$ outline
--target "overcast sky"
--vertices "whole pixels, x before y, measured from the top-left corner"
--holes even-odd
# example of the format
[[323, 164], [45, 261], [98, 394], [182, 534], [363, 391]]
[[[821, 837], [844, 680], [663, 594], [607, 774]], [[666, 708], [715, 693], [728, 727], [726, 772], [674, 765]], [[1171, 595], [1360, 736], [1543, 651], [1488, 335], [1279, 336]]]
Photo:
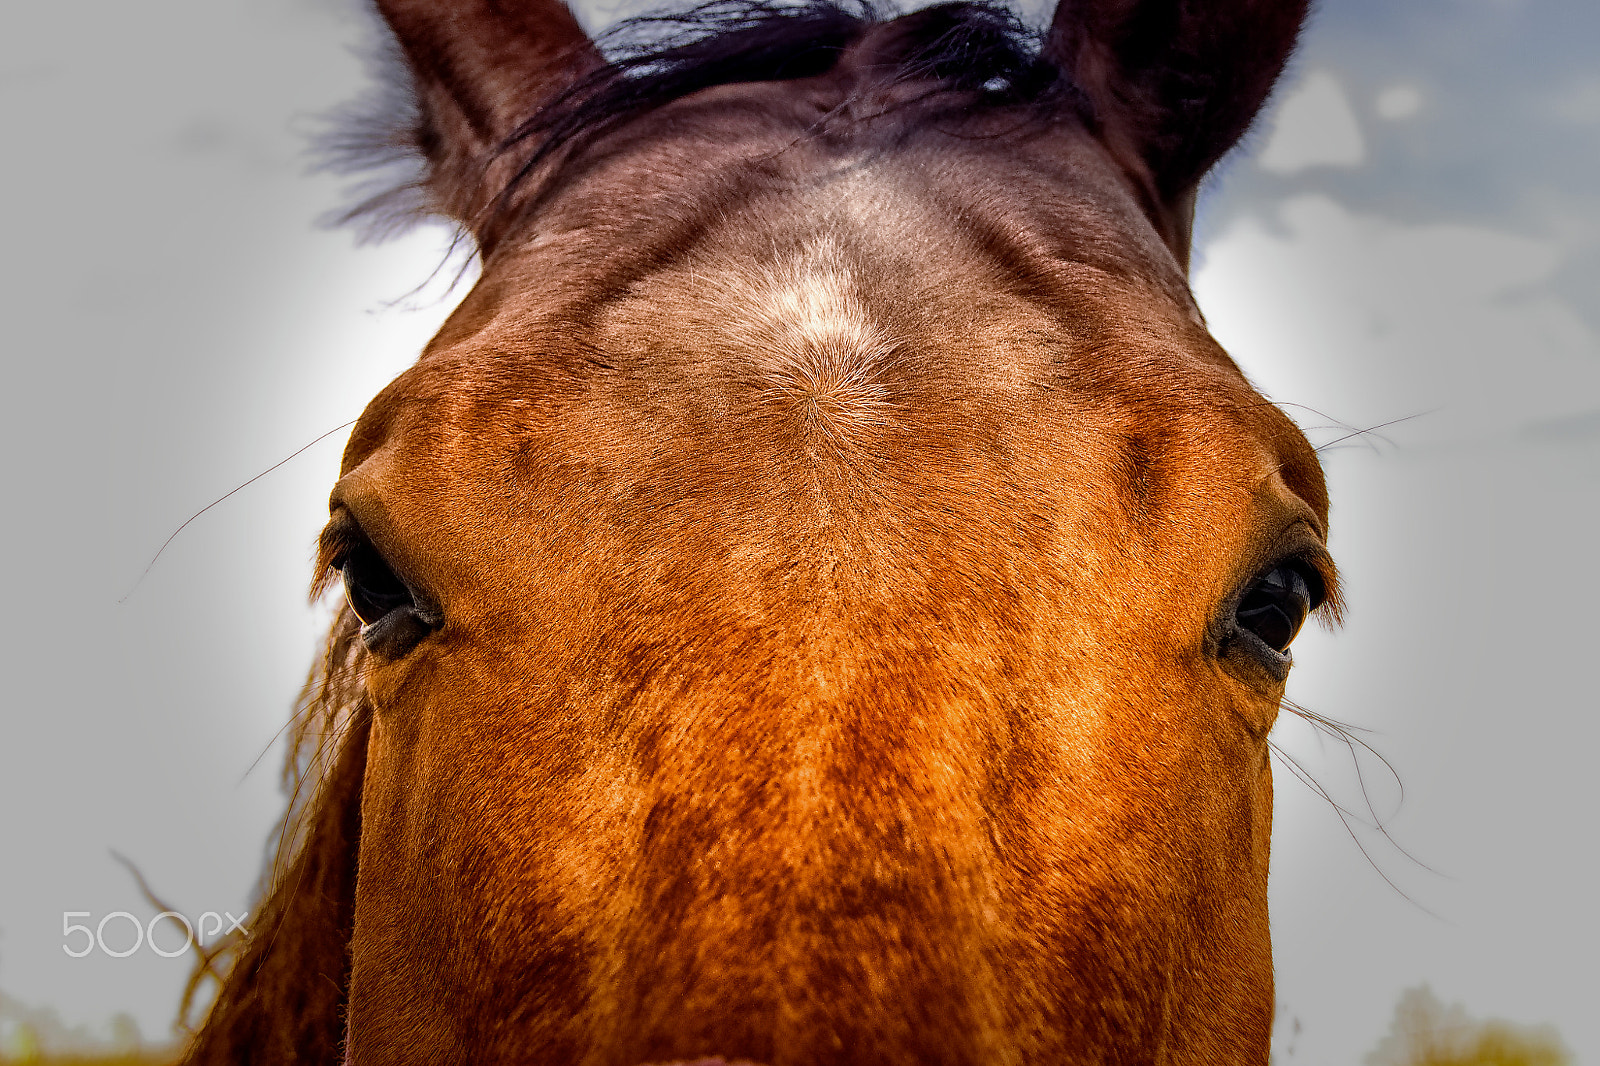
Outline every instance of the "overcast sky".
[[[1595, 770], [1595, 534], [1600, 506], [1600, 6], [1577, 0], [1325, 0], [1270, 114], [1213, 181], [1201, 207], [1194, 285], [1219, 341], [1322, 444], [1334, 495], [1333, 550], [1349, 580], [1351, 611], [1344, 631], [1302, 635], [1290, 694], [1316, 711], [1353, 724], [1400, 772], [1405, 802], [1370, 755], [1361, 770], [1396, 842], [1357, 827], [1365, 858], [1326, 802], [1280, 767], [1272, 897], [1280, 1005], [1280, 1062], [1353, 1064], [1382, 1037], [1402, 989], [1423, 983], [1478, 1015], [1555, 1024], [1582, 1061], [1600, 1061]], [[143, 5], [13, 5], [0, 47], [0, 98], [6, 115], [3, 434], [8, 572], [0, 735], [0, 991], [104, 1035], [113, 1013], [127, 1010], [151, 1039], [166, 1033], [189, 958], [64, 954], [62, 912], [154, 914], [110, 851], [135, 859], [154, 889], [188, 915], [246, 909], [280, 800], [277, 737], [327, 618], [303, 603], [312, 547], [345, 435], [337, 433], [194, 521], [139, 580], [161, 542], [204, 505], [348, 420], [414, 355], [448, 309], [440, 284], [414, 293], [440, 259], [437, 231], [369, 250], [312, 222], [339, 201], [337, 181], [303, 174], [308, 119], [359, 91], [358, 24], [335, 0], [169, 0]], [[1275, 738], [1343, 803], [1361, 807], [1362, 791], [1344, 751], [1285, 719]], [[118, 945], [133, 938], [119, 918], [105, 932]]]

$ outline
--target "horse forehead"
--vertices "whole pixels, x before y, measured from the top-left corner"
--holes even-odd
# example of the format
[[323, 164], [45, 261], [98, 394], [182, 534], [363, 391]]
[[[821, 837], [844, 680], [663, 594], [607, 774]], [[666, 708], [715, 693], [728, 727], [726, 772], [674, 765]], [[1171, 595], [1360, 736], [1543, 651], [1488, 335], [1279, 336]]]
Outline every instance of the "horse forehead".
[[694, 277], [698, 291], [678, 305], [698, 302], [702, 320], [716, 315], [719, 329], [748, 353], [758, 371], [771, 375], [788, 369], [816, 375], [831, 370], [841, 374], [870, 373], [900, 345], [893, 324], [866, 298], [868, 283], [836, 238], [823, 233], [785, 254], [775, 256], [755, 269], [738, 269], [727, 263], [709, 266]]
[[365, 421], [384, 424], [372, 441], [396, 434], [436, 441], [441, 425], [471, 426], [475, 434], [520, 433], [530, 422], [516, 412], [580, 410], [605, 422], [660, 413], [663, 395], [723, 412], [804, 403], [822, 430], [904, 419], [915, 408], [986, 405], [1007, 421], [1045, 392], [1064, 392], [1094, 405], [1166, 411], [1168, 420], [1258, 400], [1219, 348], [1176, 307], [1138, 287], [1113, 285], [1091, 269], [1076, 290], [1056, 294], [1076, 312], [1068, 316], [989, 274], [989, 264], [949, 246], [942, 264], [917, 264], [938, 248], [887, 248], [881, 233], [865, 246], [849, 231], [826, 227], [755, 257], [737, 247], [711, 251], [632, 281], [626, 291], [574, 317], [569, 307], [503, 309], [463, 341], [431, 353], [376, 399]]
[[950, 244], [927, 255], [918, 273], [936, 270], [940, 257], [986, 241], [990, 253], [1024, 245], [1043, 256], [1140, 280], [1199, 321], [1182, 270], [1149, 221], [1127, 174], [1098, 139], [1073, 123], [1047, 127], [1010, 112], [911, 122], [896, 109], [834, 129], [819, 127], [816, 108], [801, 105], [816, 86], [761, 83], [716, 87], [666, 105], [650, 122], [630, 123], [590, 148], [578, 176], [539, 193], [539, 205], [498, 267], [544, 280], [520, 290], [495, 287], [502, 309], [517, 314], [518, 307], [624, 288], [640, 271], [719, 247], [752, 264], [824, 226], [849, 236], [854, 246]]
[[[1154, 239], [1129, 220], [1126, 199], [1092, 153], [1075, 160], [1054, 216], [1044, 217], [984, 190], [959, 194], [926, 176], [915, 158], [840, 164], [738, 202], [708, 208], [688, 240], [595, 221], [584, 210], [560, 205], [516, 251], [496, 261], [419, 363], [375, 402], [369, 421], [434, 447], [441, 424], [465, 429], [447, 449], [458, 462], [490, 439], [527, 437], [531, 425], [567, 420], [560, 437], [654, 435], [649, 422], [663, 414], [662, 396], [715, 415], [750, 410], [799, 413], [804, 432], [843, 441], [940, 405], [1012, 423], [1045, 389], [1066, 392], [1095, 403], [1166, 410], [1168, 423], [1192, 410], [1259, 401], [1201, 326], [1186, 290], [1142, 246]], [[1020, 174], [1041, 181], [1031, 163]]]

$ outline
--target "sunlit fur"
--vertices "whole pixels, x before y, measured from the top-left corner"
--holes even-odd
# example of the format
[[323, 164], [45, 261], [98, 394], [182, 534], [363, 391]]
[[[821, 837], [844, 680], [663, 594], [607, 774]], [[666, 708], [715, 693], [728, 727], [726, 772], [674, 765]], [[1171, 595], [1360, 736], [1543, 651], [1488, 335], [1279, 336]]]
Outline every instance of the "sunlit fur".
[[834, 240], [822, 235], [775, 267], [749, 278], [746, 272], [723, 270], [696, 277], [694, 283], [725, 294], [727, 337], [747, 352], [752, 372], [767, 381], [766, 399], [800, 418], [807, 432], [841, 439], [866, 426], [884, 425], [889, 414], [888, 388], [880, 379], [896, 345], [866, 309], [858, 293], [863, 281], [854, 276]]
[[[370, 404], [347, 448], [319, 582], [358, 529], [445, 622], [399, 654], [365, 652], [348, 611], [303, 704], [284, 857], [188, 1061], [646, 1064], [719, 1057], [771, 1064], [1265, 1063], [1274, 1001], [1266, 893], [1272, 798], [1267, 739], [1282, 695], [1282, 674], [1230, 638], [1230, 605], [1252, 578], [1293, 557], [1335, 586], [1323, 544], [1328, 505], [1314, 452], [1210, 339], [1184, 279], [1194, 183], [1250, 122], [1292, 46], [1303, 5], [1237, 0], [1193, 6], [1113, 0], [1062, 7], [1034, 60], [991, 10], [955, 5], [884, 24], [829, 8], [739, 10], [757, 30], [704, 42], [659, 100], [638, 95], [605, 65], [560, 6], [385, 0], [415, 85], [422, 193], [478, 241], [483, 275], [418, 361]], [[799, 63], [804, 76], [751, 80], [750, 41]], [[820, 60], [804, 35], [783, 42], [784, 18], [815, 17], [835, 34]], [[967, 55], [1011, 73], [953, 73]], [[695, 75], [715, 60], [738, 78]]]

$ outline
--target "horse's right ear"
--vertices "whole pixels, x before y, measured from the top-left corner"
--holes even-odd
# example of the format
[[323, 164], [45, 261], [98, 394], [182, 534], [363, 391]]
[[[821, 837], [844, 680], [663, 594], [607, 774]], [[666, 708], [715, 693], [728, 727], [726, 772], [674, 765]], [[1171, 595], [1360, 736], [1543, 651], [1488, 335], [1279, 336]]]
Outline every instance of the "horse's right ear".
[[1059, 0], [1047, 37], [1045, 52], [1088, 98], [1099, 136], [1126, 165], [1142, 170], [1156, 203], [1151, 206], [1182, 225], [1181, 242], [1187, 251], [1187, 224], [1180, 217], [1192, 204], [1193, 192], [1208, 169], [1238, 141], [1264, 103], [1292, 51], [1308, 8], [1308, 0]]
[[406, 119], [411, 128], [388, 133], [388, 146], [419, 155], [425, 169], [416, 183], [425, 195], [422, 211], [456, 218], [483, 239], [481, 225], [488, 209], [520, 164], [500, 151], [513, 131], [544, 104], [603, 63], [598, 51], [562, 0], [377, 0], [376, 6], [392, 32], [407, 71], [415, 109]]

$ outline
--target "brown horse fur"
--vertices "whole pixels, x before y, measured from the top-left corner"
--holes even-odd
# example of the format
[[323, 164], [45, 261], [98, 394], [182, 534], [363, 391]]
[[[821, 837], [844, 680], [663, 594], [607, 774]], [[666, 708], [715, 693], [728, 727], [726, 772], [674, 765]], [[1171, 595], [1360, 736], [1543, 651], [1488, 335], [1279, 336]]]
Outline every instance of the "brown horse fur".
[[388, 144], [410, 145], [424, 164], [413, 190], [473, 234], [483, 276], [418, 361], [375, 399], [350, 438], [321, 555], [322, 581], [374, 558], [406, 605], [362, 629], [347, 610], [305, 701], [290, 766], [314, 794], [290, 806], [279, 867], [186, 1061], [392, 1063], [1265, 1063], [1274, 1001], [1265, 893], [1272, 798], [1267, 743], [1288, 665], [1238, 639], [1235, 606], [1260, 575], [1293, 562], [1334, 600], [1321, 469], [1299, 430], [1251, 388], [1207, 333], [1184, 280], [1194, 185], [1249, 124], [1289, 54], [1305, 8], [1292, 0], [1065, 0], [1038, 49], [993, 9], [953, 4], [887, 22], [831, 5], [721, 5], [692, 16], [713, 31], [608, 64], [554, 0], [382, 0], [414, 83], [415, 108]]

